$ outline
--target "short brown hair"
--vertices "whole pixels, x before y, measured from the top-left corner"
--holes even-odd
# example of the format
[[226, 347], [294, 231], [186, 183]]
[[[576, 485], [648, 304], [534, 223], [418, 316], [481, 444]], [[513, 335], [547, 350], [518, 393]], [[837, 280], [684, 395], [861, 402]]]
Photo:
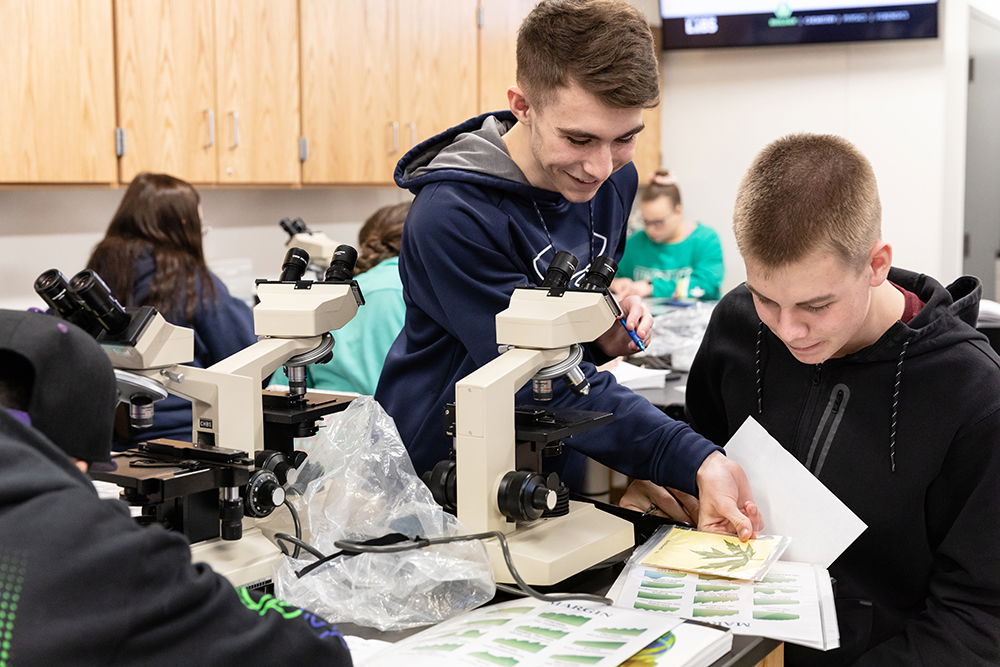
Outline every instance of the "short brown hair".
[[517, 41], [517, 82], [532, 104], [541, 107], [550, 101], [554, 91], [574, 82], [609, 106], [620, 108], [654, 107], [659, 102], [659, 77], [654, 42], [647, 22], [641, 12], [623, 0], [541, 0], [520, 25]]
[[813, 134], [795, 134], [786, 136], [768, 145], [756, 158], [744, 177], [736, 198], [733, 227], [738, 246], [744, 258], [761, 262], [766, 268], [777, 269], [802, 259], [815, 250], [831, 250], [850, 266], [859, 267], [863, 265], [873, 244], [881, 237], [881, 208], [876, 179], [870, 163], [850, 142], [838, 136]]
[[354, 275], [358, 275], [369, 270], [382, 261], [400, 254], [403, 227], [411, 202], [406, 202], [379, 208], [365, 221], [359, 233], [359, 255], [355, 267]]

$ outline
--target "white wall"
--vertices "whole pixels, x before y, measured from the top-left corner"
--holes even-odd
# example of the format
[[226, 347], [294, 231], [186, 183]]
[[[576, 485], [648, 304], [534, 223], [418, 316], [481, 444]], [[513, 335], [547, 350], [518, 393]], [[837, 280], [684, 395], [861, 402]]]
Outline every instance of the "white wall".
[[[410, 194], [395, 188], [340, 188], [281, 190], [243, 189], [214, 189], [201, 187], [200, 192], [209, 231], [205, 239], [206, 258], [225, 280], [228, 276], [222, 273], [236, 263], [247, 268], [241, 279], [245, 281], [258, 277], [274, 277], [279, 273], [287, 235], [278, 225], [280, 218], [302, 217], [310, 229], [324, 232], [336, 241], [355, 244], [361, 223], [376, 208], [408, 199]], [[0, 190], [0, 307], [20, 308], [42, 304], [32, 290], [34, 279], [47, 268], [60, 268], [68, 277], [84, 267], [94, 245], [100, 240], [125, 188], [105, 189], [37, 188]], [[249, 294], [249, 284], [243, 284], [243, 290]]]
[[873, 162], [883, 202], [883, 235], [895, 248], [895, 264], [930, 274], [948, 282], [960, 274], [964, 190], [966, 67], [968, 48], [968, 0], [950, 0], [941, 7], [940, 39], [665, 52], [662, 61], [663, 161], [680, 179], [687, 214], [715, 227], [723, 238], [727, 270], [725, 289], [742, 282], [745, 274], [731, 230], [732, 208], [739, 182], [756, 153], [772, 140], [791, 132], [838, 133], [855, 143]]

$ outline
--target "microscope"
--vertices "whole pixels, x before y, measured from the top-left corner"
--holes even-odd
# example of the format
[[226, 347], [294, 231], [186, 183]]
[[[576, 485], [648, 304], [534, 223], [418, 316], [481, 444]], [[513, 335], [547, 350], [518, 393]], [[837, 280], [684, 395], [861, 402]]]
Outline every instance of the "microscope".
[[[579, 343], [595, 340], [623, 314], [607, 288], [617, 268], [612, 259], [600, 255], [577, 288], [567, 287], [578, 262], [571, 253], [558, 252], [540, 286], [516, 287], [507, 308], [495, 317], [500, 356], [456, 383], [454, 413], [446, 408], [446, 432], [454, 436], [454, 460], [441, 461], [424, 477], [436, 500], [447, 509], [455, 511], [462, 525], [471, 532], [498, 531], [506, 534], [515, 566], [529, 585], [551, 585], [633, 547], [633, 526], [628, 522], [601, 511], [589, 503], [568, 500], [568, 490], [555, 473], [542, 474], [542, 458], [560, 453], [563, 439], [610, 421], [614, 417], [609, 413], [527, 406], [514, 408], [514, 394], [530, 380], [535, 401], [543, 403], [552, 399], [553, 382], [563, 378], [575, 393], [588, 394], [589, 382], [579, 366], [583, 354]], [[488, 542], [495, 580], [513, 582], [497, 544]]]
[[290, 236], [285, 245], [299, 248], [306, 251], [311, 260], [308, 266], [321, 280], [330, 263], [326, 258], [331, 257], [338, 244], [322, 232], [316, 232], [309, 229], [301, 217], [292, 219], [284, 218], [279, 221], [279, 226]]
[[[236, 585], [264, 584], [270, 580], [273, 563], [281, 554], [257, 524], [284, 502], [284, 487], [305, 460], [305, 453], [294, 451], [294, 438], [316, 434], [321, 416], [347, 408], [351, 397], [307, 394], [305, 386], [305, 366], [331, 359], [334, 340], [330, 332], [346, 324], [365, 301], [352, 275], [357, 252], [349, 246], [339, 246], [322, 281], [300, 280], [309, 262], [308, 253], [296, 247], [288, 250], [279, 280], [257, 280], [259, 303], [254, 311], [255, 331], [260, 338], [255, 344], [205, 369], [187, 365], [193, 358], [193, 331], [167, 322], [153, 307], [123, 308], [94, 271], [83, 270], [68, 281], [56, 268], [45, 272], [35, 281], [36, 292], [63, 318], [71, 315], [89, 325], [114, 365], [120, 401], [127, 404], [133, 427], [152, 426], [154, 404], [170, 393], [192, 401], [192, 442], [152, 440], [113, 457], [117, 470], [92, 474], [93, 478], [121, 485], [123, 499], [141, 508], [140, 523], [162, 523], [185, 534], [191, 543], [193, 559], [207, 562]], [[260, 392], [264, 379], [283, 364], [289, 379], [289, 392]]]

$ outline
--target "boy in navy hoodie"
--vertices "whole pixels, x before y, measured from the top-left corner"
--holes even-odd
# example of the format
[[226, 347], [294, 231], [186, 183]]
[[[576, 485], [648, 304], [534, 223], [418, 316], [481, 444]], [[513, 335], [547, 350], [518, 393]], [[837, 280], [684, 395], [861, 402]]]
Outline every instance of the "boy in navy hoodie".
[[696, 430], [723, 443], [751, 415], [869, 526], [832, 565], [842, 648], [826, 653], [793, 646], [786, 647], [787, 665], [1000, 665], [1000, 359], [975, 328], [981, 291], [979, 280], [966, 276], [945, 287], [927, 276], [892, 267], [892, 248], [880, 237], [881, 210], [875, 176], [867, 159], [843, 138], [826, 135], [790, 135], [762, 150], [745, 176], [735, 204], [734, 232], [746, 265], [746, 283], [727, 294], [716, 307], [687, 382], [686, 405]]
[[[517, 42], [517, 85], [507, 90], [511, 110], [479, 116], [417, 145], [402, 158], [395, 171], [395, 183], [416, 193], [404, 232], [400, 264], [406, 307], [405, 326], [388, 354], [375, 396], [394, 419], [419, 474], [447, 458], [452, 444], [444, 431], [444, 404], [454, 401], [454, 383], [498, 356], [494, 316], [507, 307], [515, 286], [540, 283], [556, 251], [568, 251], [580, 259], [575, 285], [597, 255], [622, 256], [627, 230], [627, 219], [637, 187], [637, 173], [631, 161], [642, 123], [642, 109], [658, 104], [658, 72], [652, 37], [644, 16], [623, 0], [542, 0], [522, 23]], [[558, 382], [551, 406], [615, 413], [614, 423], [568, 438], [566, 453], [548, 465], [578, 490], [586, 455], [631, 476], [701, 495], [700, 527], [748, 536], [762, 525], [741, 467], [727, 460], [719, 448], [594, 368], [597, 363], [639, 350], [622, 326], [616, 324], [586, 348], [583, 367], [591, 386], [589, 395], [579, 397]], [[629, 327], [645, 340], [650, 335], [652, 318], [637, 296], [621, 302]], [[530, 403], [529, 387], [515, 397], [518, 404]], [[661, 507], [683, 517], [682, 507]]]
[[143, 527], [134, 522], [120, 500], [100, 500], [85, 473], [92, 463], [108, 465], [117, 392], [112, 365], [98, 343], [75, 325], [45, 314], [0, 309], [0, 534], [0, 665], [181, 665], [186, 664], [307, 665], [351, 665], [351, 658], [341, 636], [329, 623], [302, 609], [265, 595], [238, 590], [204, 564], [191, 564], [189, 545], [181, 535], [158, 526]]

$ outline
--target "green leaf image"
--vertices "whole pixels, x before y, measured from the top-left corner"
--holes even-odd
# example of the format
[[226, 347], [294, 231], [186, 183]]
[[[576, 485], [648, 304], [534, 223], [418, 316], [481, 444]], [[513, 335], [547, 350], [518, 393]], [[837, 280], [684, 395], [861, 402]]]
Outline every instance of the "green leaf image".
[[661, 593], [657, 593], [646, 591], [638, 591], [637, 598], [657, 600], [674, 600], [681, 599], [682, 595], [678, 594]]
[[504, 667], [512, 667], [518, 664], [518, 660], [510, 657], [493, 655], [484, 651], [471, 653], [469, 655], [485, 660]]
[[753, 603], [756, 605], [779, 605], [800, 604], [800, 601], [796, 599], [785, 599], [763, 598], [754, 598]]
[[740, 586], [729, 584], [696, 584], [696, 591], [702, 592], [727, 591], [738, 590]]
[[695, 617], [729, 616], [736, 615], [739, 613], [739, 609], [720, 608], [695, 608], [691, 614]]
[[739, 598], [738, 594], [734, 593], [733, 594], [697, 595], [694, 598], [694, 603], [699, 604], [705, 603], [722, 602], [735, 601]]
[[792, 613], [776, 612], [754, 611], [752, 615], [754, 619], [761, 620], [795, 620], [800, 618], [800, 616]]
[[576, 645], [587, 648], [592, 648], [604, 650], [616, 650], [625, 645], [625, 642], [595, 641], [589, 640], [579, 640], [572, 643]]
[[420, 651], [452, 651], [461, 648], [462, 644], [434, 644], [430, 645], [415, 646], [413, 650]]
[[666, 582], [652, 581], [654, 582], [644, 582], [639, 585], [644, 588], [669, 589], [683, 588], [685, 585], [684, 583]]
[[634, 608], [643, 610], [667, 612], [675, 612], [679, 610], [679, 607], [673, 606], [659, 606], [636, 601], [633, 606]]
[[753, 557], [755, 552], [751, 543], [747, 543], [745, 549], [737, 542], [724, 540], [727, 550], [723, 551], [716, 547], [706, 550], [690, 549], [691, 552], [701, 557], [705, 562], [700, 567], [706, 569], [721, 569], [725, 568], [731, 571], [738, 569], [747, 565]]
[[648, 628], [599, 628], [595, 631], [602, 633], [609, 634], [633, 636], [638, 636], [645, 632]]
[[537, 653], [543, 649], [548, 645], [540, 643], [508, 638], [498, 638], [493, 640], [494, 643], [510, 647], [515, 649], [527, 651], [533, 653]]
[[568, 634], [568, 632], [564, 631], [540, 627], [530, 626], [518, 626], [517, 629], [526, 633], [535, 634], [546, 637], [556, 639], [562, 638]]
[[552, 612], [544, 612], [539, 614], [539, 617], [558, 622], [565, 623], [576, 626], [582, 626], [590, 620], [588, 617], [578, 615], [564, 614]]

